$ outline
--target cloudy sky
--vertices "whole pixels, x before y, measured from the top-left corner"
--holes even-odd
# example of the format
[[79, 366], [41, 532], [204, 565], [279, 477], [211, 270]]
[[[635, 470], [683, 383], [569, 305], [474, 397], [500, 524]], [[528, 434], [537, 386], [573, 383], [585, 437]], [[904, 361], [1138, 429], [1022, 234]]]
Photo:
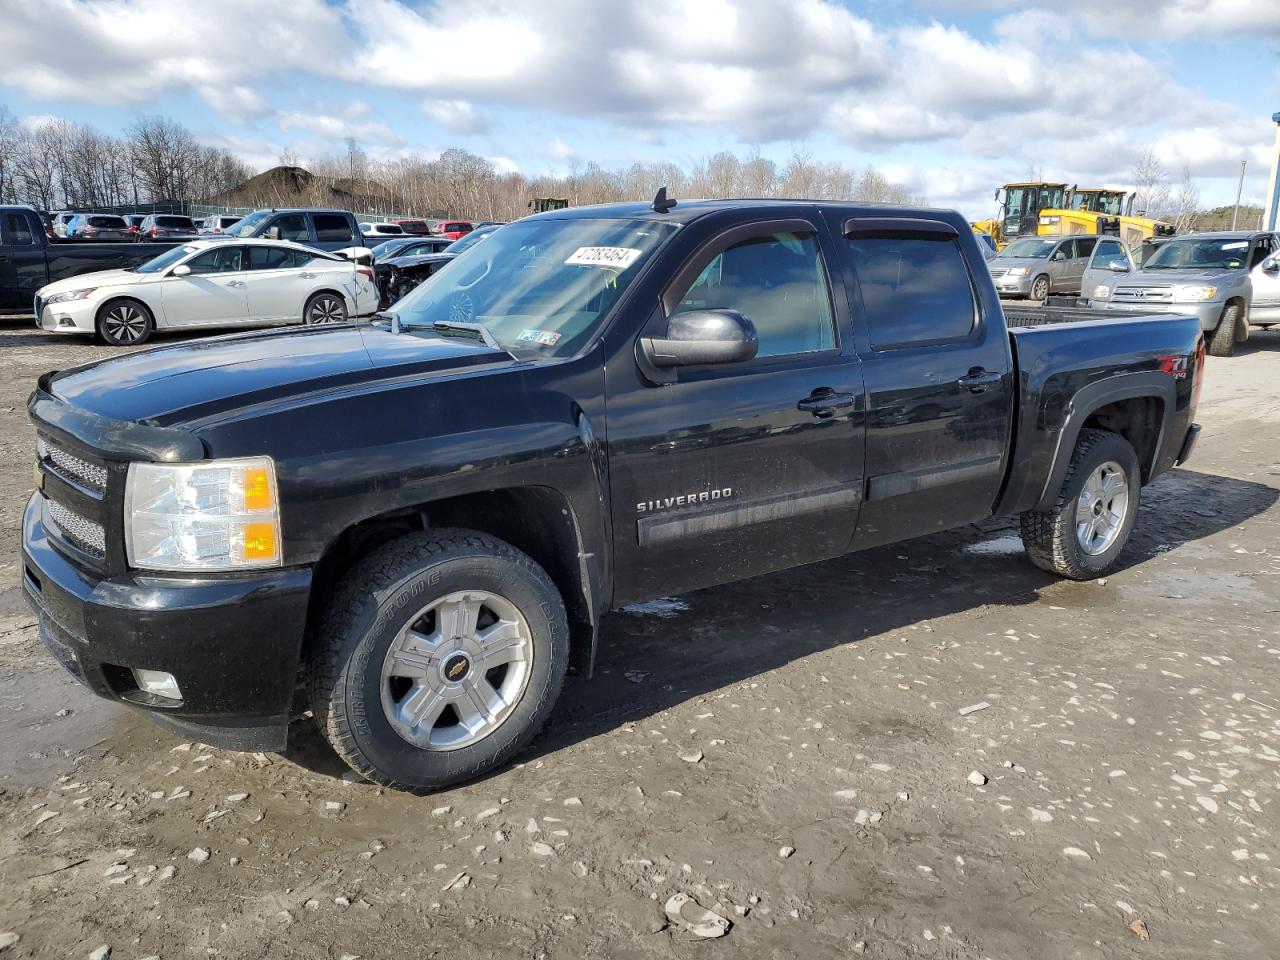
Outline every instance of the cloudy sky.
[[971, 216], [987, 214], [994, 186], [1040, 171], [1047, 179], [1126, 186], [1138, 151], [1153, 144], [1173, 175], [1188, 163], [1208, 205], [1233, 201], [1240, 159], [1248, 160], [1245, 198], [1262, 201], [1280, 104], [1280, 0], [844, 0], [286, 0], [0, 0], [0, 101], [23, 119], [54, 115], [119, 131], [138, 115], [159, 113], [181, 120], [205, 142], [231, 148], [260, 169], [274, 164], [285, 150], [303, 158], [337, 153], [351, 135], [374, 157], [431, 153], [456, 145], [530, 174], [565, 171], [590, 159], [611, 167], [658, 159], [686, 163], [724, 148], [785, 159], [795, 147], [853, 166], [874, 164], [938, 205], [957, 206]]

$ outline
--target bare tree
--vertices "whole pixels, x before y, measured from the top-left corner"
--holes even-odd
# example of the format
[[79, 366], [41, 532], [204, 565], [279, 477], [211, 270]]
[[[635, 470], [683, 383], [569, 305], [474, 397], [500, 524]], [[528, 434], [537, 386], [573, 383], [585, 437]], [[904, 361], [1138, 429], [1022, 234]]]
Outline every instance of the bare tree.
[[1164, 167], [1154, 149], [1148, 147], [1139, 156], [1135, 164], [1133, 175], [1135, 185], [1134, 204], [1135, 213], [1157, 219], [1162, 219], [1169, 215], [1171, 206], [1168, 176]]
[[1184, 164], [1181, 185], [1172, 199], [1171, 218], [1178, 233], [1190, 232], [1193, 228], [1197, 213], [1200, 208], [1201, 200], [1198, 188], [1193, 181], [1189, 164]]

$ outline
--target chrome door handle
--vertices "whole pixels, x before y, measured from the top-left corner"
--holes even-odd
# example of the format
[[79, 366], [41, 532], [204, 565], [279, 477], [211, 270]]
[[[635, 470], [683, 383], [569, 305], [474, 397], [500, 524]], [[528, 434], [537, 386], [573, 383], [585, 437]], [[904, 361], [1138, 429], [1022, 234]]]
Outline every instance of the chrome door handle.
[[245, 286], [244, 282], [236, 280], [227, 282], [226, 287], [241, 287]]
[[315, 279], [317, 276], [317, 274], [310, 272], [305, 272], [301, 274], [300, 273], [300, 277], [306, 279]]
[[815, 391], [807, 398], [798, 402], [797, 406], [798, 410], [809, 412], [819, 419], [824, 419], [832, 417], [838, 409], [853, 406], [858, 398], [853, 394], [845, 393], [838, 393], [824, 388]]
[[973, 393], [984, 393], [989, 386], [999, 383], [1004, 375], [998, 372], [989, 372], [981, 368], [973, 368], [966, 376], [959, 378], [958, 383], [961, 387], [966, 388]]

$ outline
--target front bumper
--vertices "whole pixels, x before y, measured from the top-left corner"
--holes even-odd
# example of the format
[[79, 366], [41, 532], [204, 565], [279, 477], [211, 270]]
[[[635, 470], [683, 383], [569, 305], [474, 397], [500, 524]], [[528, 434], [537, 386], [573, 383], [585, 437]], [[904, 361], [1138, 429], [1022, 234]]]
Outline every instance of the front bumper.
[[1028, 275], [1019, 277], [1004, 276], [997, 278], [992, 278], [1000, 297], [1029, 297], [1034, 277]]
[[38, 328], [47, 332], [67, 334], [94, 334], [96, 327], [96, 304], [88, 300], [78, 300], [47, 304], [37, 299], [35, 309], [35, 323]]
[[1215, 328], [1224, 308], [1224, 304], [1220, 302], [1204, 302], [1182, 303], [1154, 302], [1149, 303], [1139, 300], [1117, 301], [1090, 299], [1090, 308], [1109, 311], [1176, 314], [1182, 316], [1196, 316], [1199, 320], [1203, 331], [1209, 331]]
[[[238, 750], [278, 750], [284, 748], [306, 618], [311, 579], [310, 568], [274, 570], [246, 576], [187, 578], [134, 575], [104, 577], [86, 570], [61, 553], [43, 522], [43, 495], [35, 493], [24, 515], [22, 549], [24, 595], [38, 617], [40, 638], [56, 659], [96, 695], [146, 711], [154, 720], [188, 737], [219, 747]], [[175, 701], [144, 692], [135, 683], [132, 668], [166, 671], [177, 679], [183, 699]]]

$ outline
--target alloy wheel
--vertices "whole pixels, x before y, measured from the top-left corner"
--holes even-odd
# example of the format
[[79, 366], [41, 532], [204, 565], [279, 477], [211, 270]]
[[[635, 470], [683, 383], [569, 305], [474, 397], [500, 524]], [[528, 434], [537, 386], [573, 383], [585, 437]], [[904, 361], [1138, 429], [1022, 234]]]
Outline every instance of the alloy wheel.
[[518, 608], [507, 599], [489, 591], [470, 590], [452, 593], [438, 599], [419, 611], [391, 642], [381, 670], [381, 700], [386, 719], [403, 739], [422, 750], [443, 751], [469, 746], [497, 731], [518, 703], [527, 687], [534, 654], [531, 630]]
[[307, 322], [312, 324], [335, 323], [346, 321], [346, 315], [342, 304], [334, 297], [326, 296], [315, 299], [307, 316]]
[[104, 316], [103, 325], [105, 331], [112, 340], [122, 343], [138, 342], [146, 333], [147, 319], [141, 310], [128, 304], [118, 304], [110, 309]]
[[1094, 557], [1107, 551], [1118, 538], [1126, 520], [1130, 501], [1128, 480], [1124, 469], [1114, 461], [1107, 461], [1091, 472], [1078, 497], [1075, 530], [1078, 543], [1085, 552]]

